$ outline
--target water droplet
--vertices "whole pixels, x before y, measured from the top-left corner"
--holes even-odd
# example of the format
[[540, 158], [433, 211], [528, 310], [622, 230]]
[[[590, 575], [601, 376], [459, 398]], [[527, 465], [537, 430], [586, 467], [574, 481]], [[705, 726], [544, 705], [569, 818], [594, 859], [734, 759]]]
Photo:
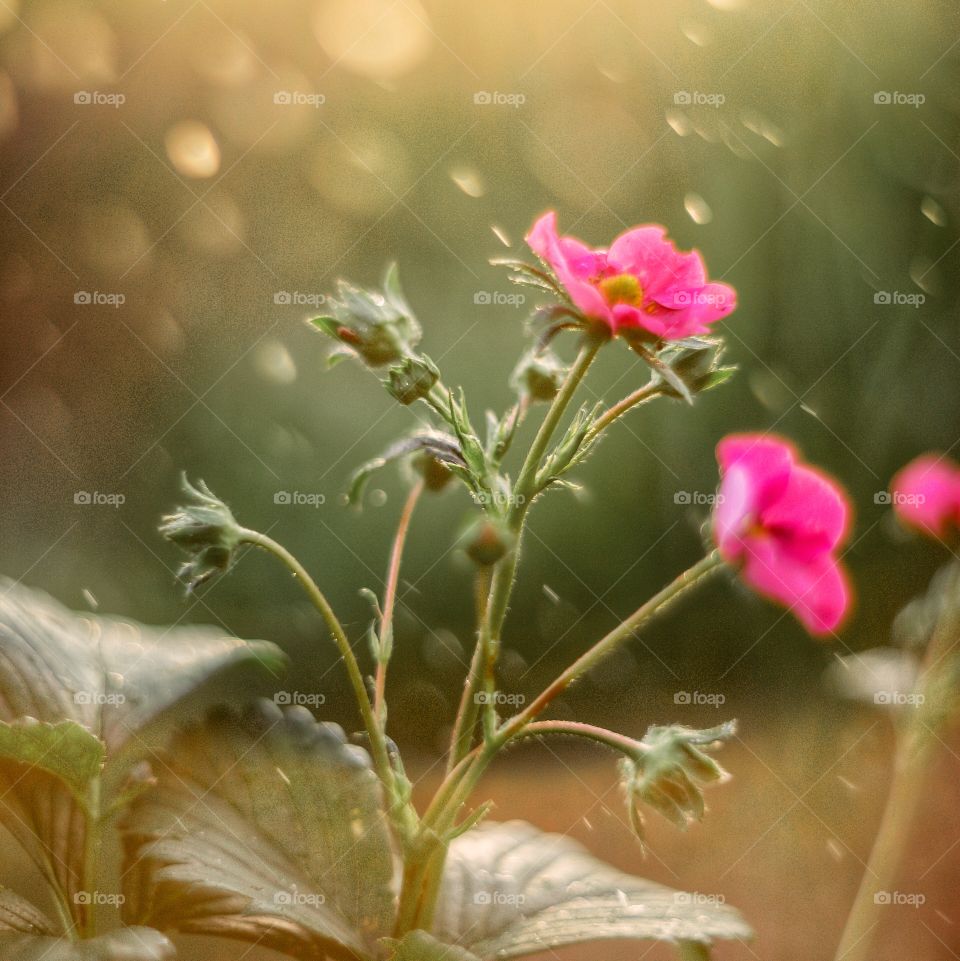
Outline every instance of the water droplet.
[[97, 610], [99, 606], [99, 602], [93, 593], [88, 589], [84, 588], [82, 591], [82, 595], [85, 601], [91, 610]]
[[479, 173], [475, 169], [464, 167], [457, 167], [450, 170], [450, 177], [457, 187], [470, 197], [477, 198], [481, 197], [486, 191], [486, 187]]
[[387, 503], [388, 497], [387, 493], [381, 489], [375, 489], [370, 492], [369, 499], [370, 504], [375, 507], [382, 507]]
[[704, 47], [710, 44], [713, 39], [712, 33], [707, 26], [699, 22], [684, 18], [680, 24], [680, 29], [685, 37], [697, 46]]
[[921, 211], [926, 218], [936, 225], [942, 227], [946, 225], [947, 219], [946, 211], [932, 196], [925, 196], [921, 203]]
[[176, 123], [168, 131], [165, 138], [165, 144], [168, 157], [175, 168], [182, 175], [196, 179], [208, 178], [219, 172], [221, 157], [220, 148], [208, 127], [199, 121], [186, 120]]
[[279, 340], [272, 339], [263, 342], [258, 346], [254, 354], [253, 361], [258, 373], [265, 379], [280, 384], [291, 384], [297, 379], [297, 369], [294, 361], [287, 347]]
[[688, 192], [684, 199], [684, 206], [687, 213], [695, 223], [701, 225], [710, 223], [713, 218], [712, 210], [704, 199], [700, 194], [693, 192]]

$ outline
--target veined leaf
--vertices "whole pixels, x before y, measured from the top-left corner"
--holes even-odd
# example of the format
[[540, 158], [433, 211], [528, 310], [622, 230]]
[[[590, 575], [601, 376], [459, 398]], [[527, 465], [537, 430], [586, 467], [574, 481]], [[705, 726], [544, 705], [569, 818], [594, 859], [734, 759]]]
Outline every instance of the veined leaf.
[[0, 935], [0, 957], [14, 961], [167, 961], [175, 956], [175, 948], [168, 938], [156, 930], [129, 926], [92, 939], [75, 941], [64, 938], [40, 936], [32, 934], [14, 935]]
[[87, 887], [84, 875], [90, 814], [85, 807], [91, 781], [103, 771], [104, 783], [99, 792], [107, 804], [128, 770], [126, 758], [145, 754], [159, 739], [159, 720], [174, 703], [182, 707], [188, 695], [210, 694], [213, 678], [221, 678], [227, 669], [281, 662], [278, 649], [266, 643], [245, 644], [208, 628], [150, 628], [110, 618], [73, 614], [48, 596], [9, 581], [0, 581], [0, 794], [2, 818], [71, 911], [75, 922], [82, 926], [89, 906], [76, 896]]
[[564, 945], [597, 940], [630, 939], [709, 943], [715, 939], [749, 939], [751, 930], [734, 909], [722, 904], [708, 903], [689, 895], [620, 871], [592, 857], [576, 842], [558, 835], [545, 834], [522, 822], [484, 824], [451, 843], [433, 931], [438, 939], [466, 948], [483, 961], [490, 961], [535, 954]]
[[122, 827], [125, 835], [128, 920], [195, 933], [215, 934], [260, 943], [304, 960], [373, 958], [377, 941], [389, 932], [394, 913], [393, 856], [379, 785], [365, 750], [347, 743], [339, 726], [319, 723], [304, 708], [281, 709], [265, 700], [242, 717], [223, 710], [175, 739], [166, 764], [157, 770], [158, 783], [133, 803]]
[[404, 936], [402, 940], [384, 939], [384, 943], [391, 949], [390, 961], [480, 961], [475, 955], [465, 949], [441, 942], [425, 931], [415, 930]]

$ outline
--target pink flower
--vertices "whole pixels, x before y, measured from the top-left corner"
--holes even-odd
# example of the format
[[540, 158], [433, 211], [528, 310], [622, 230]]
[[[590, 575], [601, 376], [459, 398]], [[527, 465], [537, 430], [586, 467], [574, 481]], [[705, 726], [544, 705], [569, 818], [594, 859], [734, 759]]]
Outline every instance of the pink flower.
[[720, 283], [708, 283], [702, 259], [696, 251], [680, 253], [665, 236], [665, 228], [655, 225], [644, 225], [627, 231], [616, 238], [608, 249], [591, 249], [574, 237], [560, 237], [557, 232], [556, 215], [552, 210], [537, 220], [526, 239], [530, 247], [552, 270], [578, 309], [588, 318], [606, 324], [613, 333], [626, 329], [642, 329], [665, 341], [708, 332], [709, 325], [732, 312], [736, 306], [736, 294], [732, 287]]
[[724, 560], [740, 565], [742, 578], [755, 590], [786, 606], [813, 635], [829, 634], [840, 624], [852, 600], [845, 572], [835, 554], [846, 535], [850, 513], [844, 493], [834, 480], [799, 462], [794, 447], [774, 435], [728, 435], [716, 448], [721, 471], [720, 494], [713, 518], [713, 533]]
[[944, 455], [929, 453], [920, 456], [902, 468], [893, 478], [890, 485], [895, 512], [905, 524], [919, 529], [932, 536], [943, 539], [950, 526], [960, 526], [960, 467]]

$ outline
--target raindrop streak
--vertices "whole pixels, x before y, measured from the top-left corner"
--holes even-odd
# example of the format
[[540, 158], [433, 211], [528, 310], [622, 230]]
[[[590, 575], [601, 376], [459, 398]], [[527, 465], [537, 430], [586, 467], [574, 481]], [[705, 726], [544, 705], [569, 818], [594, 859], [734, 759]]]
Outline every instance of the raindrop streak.
[[506, 232], [500, 227], [496, 225], [491, 225], [491, 230], [497, 238], [504, 246], [510, 248], [512, 244]]
[[702, 196], [694, 192], [688, 192], [684, 199], [684, 206], [687, 213], [694, 222], [699, 225], [709, 224], [713, 218], [712, 210]]
[[933, 197], [925, 196], [921, 203], [920, 209], [924, 216], [934, 224], [941, 227], [945, 226], [947, 222], [947, 215], [944, 209]]

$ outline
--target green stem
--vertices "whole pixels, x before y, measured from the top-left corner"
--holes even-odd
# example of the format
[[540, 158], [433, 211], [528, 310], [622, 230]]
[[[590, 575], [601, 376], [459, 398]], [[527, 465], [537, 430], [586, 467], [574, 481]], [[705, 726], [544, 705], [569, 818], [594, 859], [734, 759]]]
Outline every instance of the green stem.
[[402, 558], [405, 544], [413, 513], [424, 488], [423, 479], [416, 482], [410, 491], [399, 520], [391, 552], [387, 575], [379, 634], [382, 649], [377, 663], [374, 702], [374, 713], [382, 727], [385, 723], [385, 693], [387, 673], [393, 638], [393, 617]]
[[531, 722], [515, 735], [516, 738], [529, 737], [540, 737], [548, 735], [571, 736], [583, 738], [607, 747], [631, 758], [636, 758], [642, 748], [636, 740], [604, 728], [585, 723], [568, 721], [549, 720], [547, 721]]
[[663, 385], [659, 383], [653, 384], [648, 383], [621, 400], [599, 416], [587, 432], [584, 443], [588, 443], [628, 411], [652, 399], [662, 393]]
[[391, 801], [395, 800], [394, 779], [384, 736], [376, 718], [360, 667], [342, 625], [323, 593], [296, 557], [280, 544], [264, 534], [244, 528], [241, 533], [242, 540], [272, 553], [290, 570], [323, 618], [335, 641], [345, 665], [364, 723], [370, 741], [375, 767]]
[[724, 563], [718, 551], [714, 550], [651, 598], [568, 667], [523, 710], [508, 721], [497, 734], [497, 741], [502, 744], [520, 732], [576, 681], [593, 668], [643, 626], [707, 577], [721, 569]]

